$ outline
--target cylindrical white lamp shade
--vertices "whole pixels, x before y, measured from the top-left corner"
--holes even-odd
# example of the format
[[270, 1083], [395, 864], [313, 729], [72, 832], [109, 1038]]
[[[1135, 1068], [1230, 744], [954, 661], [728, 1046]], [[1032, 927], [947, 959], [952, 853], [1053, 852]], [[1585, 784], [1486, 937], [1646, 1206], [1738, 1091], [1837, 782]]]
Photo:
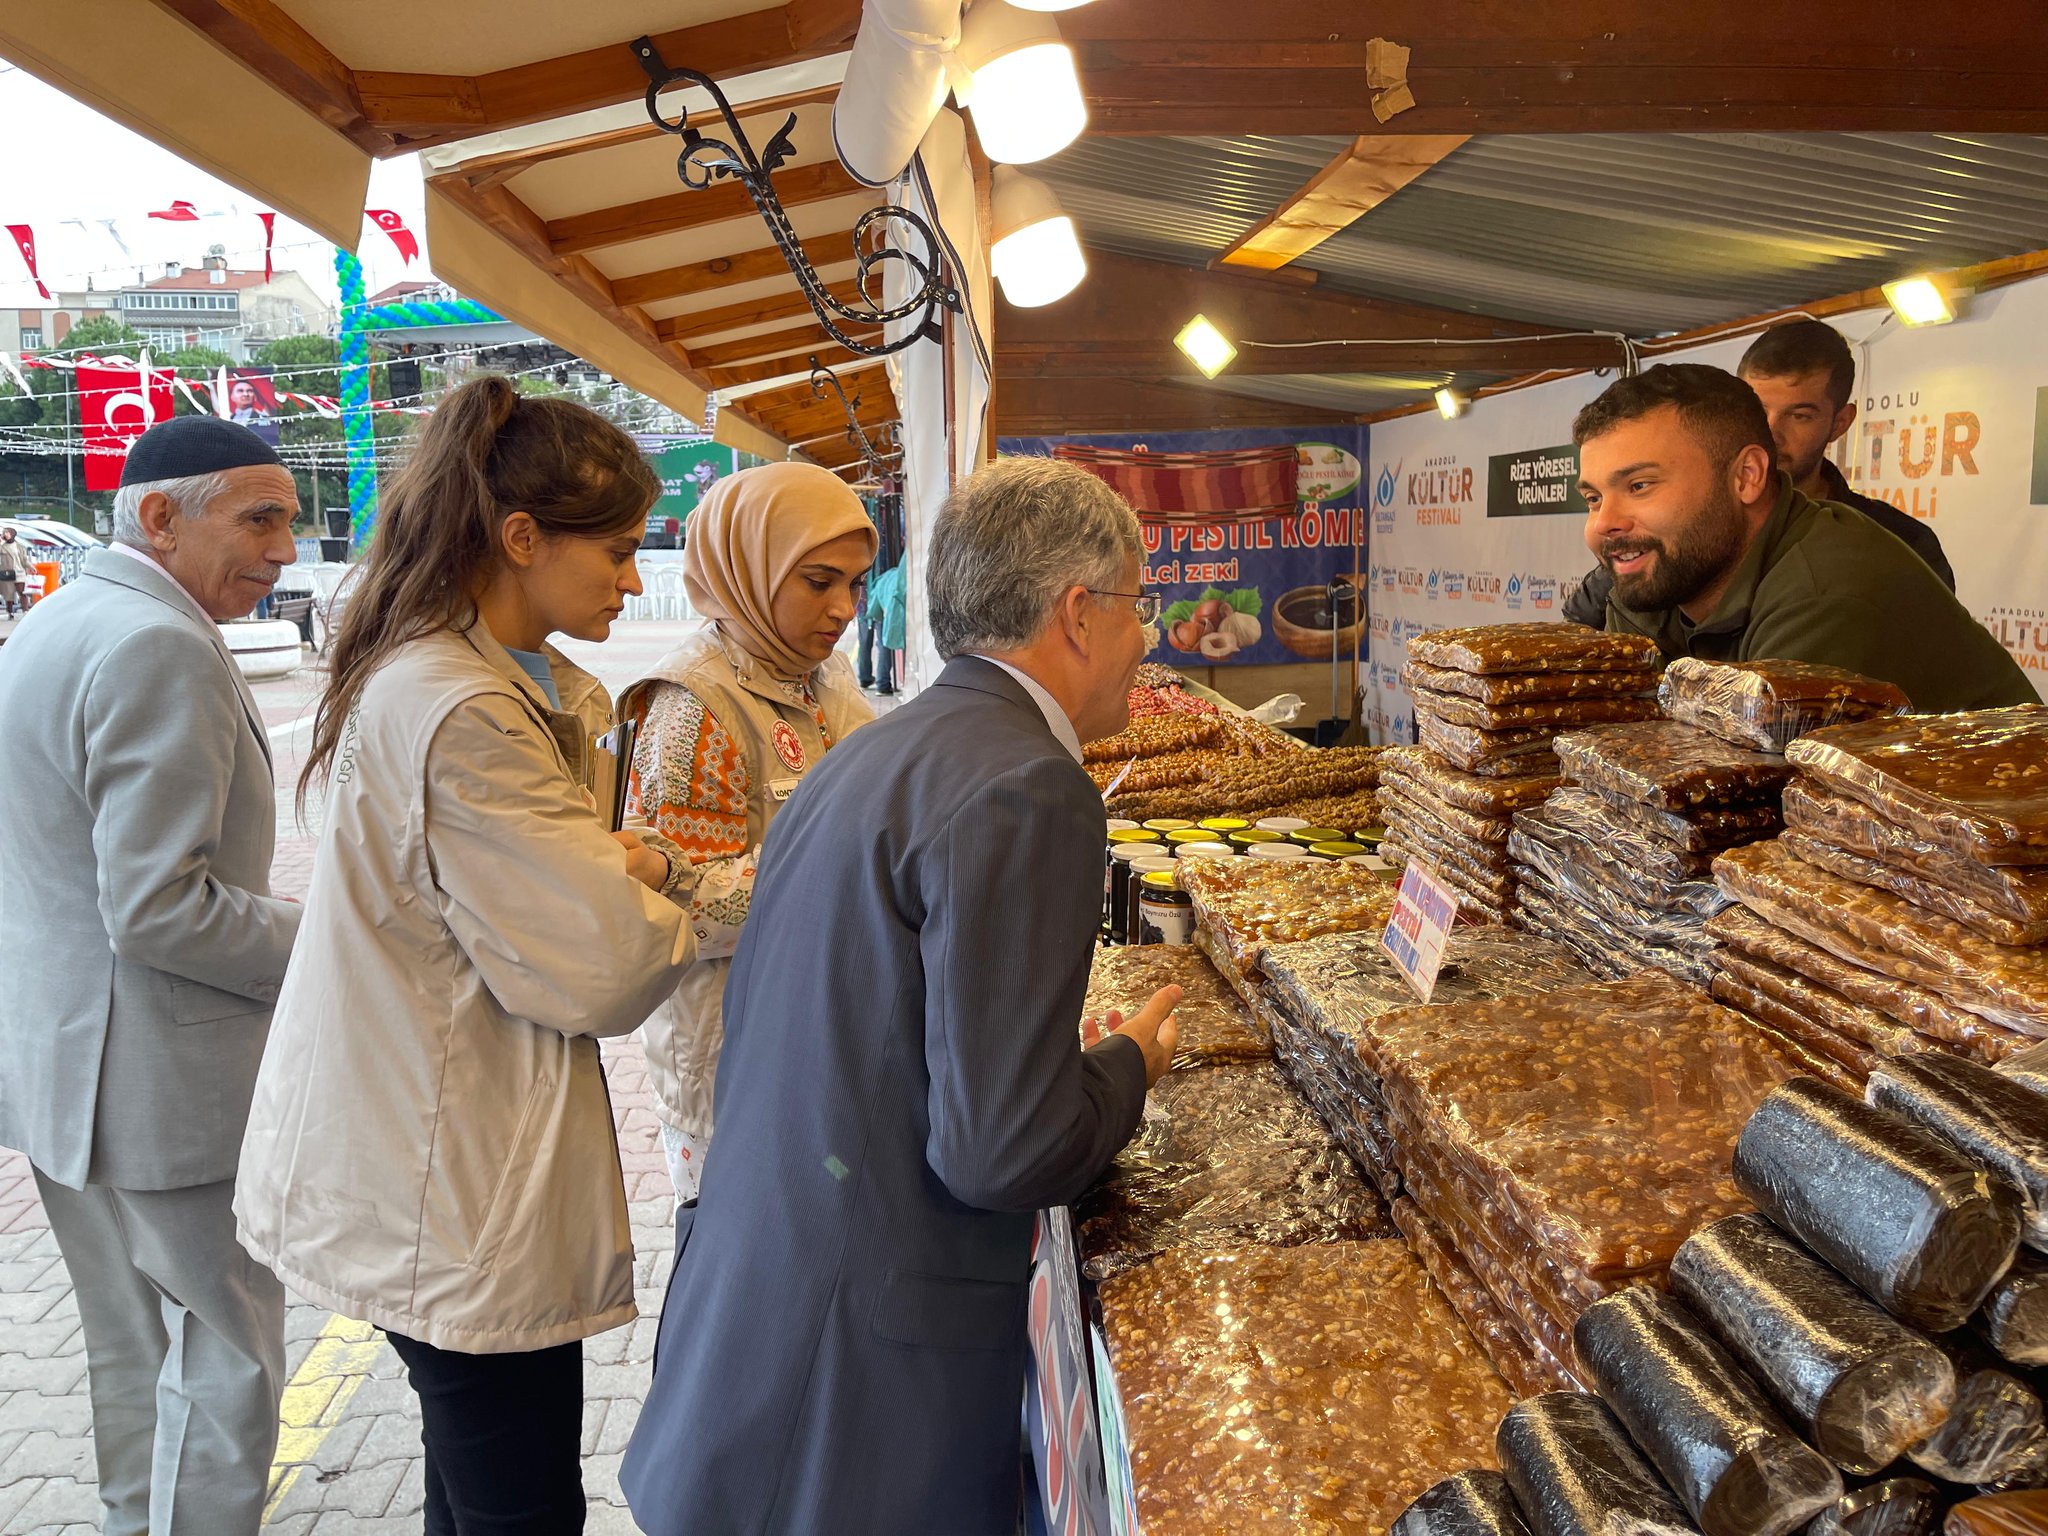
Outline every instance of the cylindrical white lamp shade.
[[1049, 13], [1073, 10], [1091, 2], [1091, 0], [1010, 0], [1018, 8], [1032, 11]]
[[1071, 293], [1086, 274], [1086, 265], [1072, 218], [1066, 214], [1047, 184], [1004, 165], [994, 167], [991, 190], [992, 243], [991, 264], [1005, 299], [1016, 307], [1036, 307], [1051, 303]]
[[1086, 125], [1087, 115], [1073, 55], [1049, 17], [1020, 9], [1001, 0], [977, 0], [965, 15], [957, 58], [967, 76], [955, 86], [959, 104], [972, 113], [982, 147], [994, 162], [1025, 165], [1046, 158], [1072, 143]]

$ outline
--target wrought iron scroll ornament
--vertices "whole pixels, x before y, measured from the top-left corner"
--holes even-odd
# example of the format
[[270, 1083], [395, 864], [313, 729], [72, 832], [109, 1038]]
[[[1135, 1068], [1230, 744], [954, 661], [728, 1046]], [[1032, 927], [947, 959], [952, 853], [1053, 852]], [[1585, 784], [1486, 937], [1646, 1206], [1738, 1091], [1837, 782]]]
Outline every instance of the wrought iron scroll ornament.
[[838, 398], [848, 423], [847, 437], [864, 459], [870, 473], [880, 479], [900, 470], [902, 456], [900, 421], [890, 421], [878, 429], [887, 446], [880, 448], [872, 441], [858, 419], [859, 393], [849, 398], [839, 378], [813, 355], [808, 360], [811, 367], [809, 382], [814, 398], [825, 399], [828, 391]]
[[[696, 70], [667, 66], [650, 37], [643, 36], [629, 45], [650, 80], [645, 99], [648, 116], [660, 130], [682, 138], [676, 171], [685, 188], [698, 191], [729, 175], [743, 184], [823, 327], [834, 341], [860, 356], [881, 356], [900, 351], [926, 337], [940, 339], [939, 310], [962, 311], [961, 292], [948, 278], [937, 236], [923, 218], [905, 207], [887, 204], [866, 211], [852, 230], [858, 302], [848, 305], [831, 292], [809, 261], [770, 180], [794, 151], [790, 136], [798, 118], [792, 113], [758, 156], [718, 83]], [[686, 111], [673, 120], [663, 116], [659, 97], [673, 86], [695, 87], [709, 94], [722, 121], [725, 138], [711, 138], [689, 123]], [[913, 290], [897, 305], [886, 305], [880, 297], [882, 276], [892, 261], [909, 269]], [[896, 341], [859, 341], [848, 332], [892, 324], [915, 316], [919, 318]], [[891, 225], [910, 231], [920, 249], [884, 243]]]

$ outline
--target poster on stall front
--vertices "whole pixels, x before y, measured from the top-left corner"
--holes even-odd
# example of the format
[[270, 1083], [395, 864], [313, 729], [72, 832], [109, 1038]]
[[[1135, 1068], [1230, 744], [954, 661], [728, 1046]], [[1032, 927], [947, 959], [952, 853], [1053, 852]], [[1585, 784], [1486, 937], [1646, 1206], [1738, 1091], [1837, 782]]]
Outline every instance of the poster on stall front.
[[[1068, 438], [1003, 438], [998, 446], [1003, 455], [1057, 456], [1064, 447], [1115, 462], [1104, 476], [1139, 510], [1145, 545], [1142, 588], [1162, 598], [1161, 643], [1147, 660], [1181, 666], [1298, 663], [1351, 654], [1364, 633], [1367, 532], [1363, 482], [1365, 428], [1344, 426], [1142, 434], [1093, 434]], [[1275, 499], [1256, 474], [1192, 466], [1189, 455], [1219, 462], [1257, 457], [1247, 450], [1291, 449], [1296, 462], [1289, 486]], [[1143, 473], [1142, 456], [1190, 466], [1183, 472]], [[1330, 584], [1338, 578], [1349, 585], [1332, 604]], [[1246, 493], [1233, 505], [1230, 496], [1241, 485]]]
[[761, 461], [706, 438], [674, 437], [640, 434], [635, 439], [661, 479], [661, 493], [648, 512], [643, 548], [680, 549], [685, 539], [689, 516], [712, 486], [736, 470]]

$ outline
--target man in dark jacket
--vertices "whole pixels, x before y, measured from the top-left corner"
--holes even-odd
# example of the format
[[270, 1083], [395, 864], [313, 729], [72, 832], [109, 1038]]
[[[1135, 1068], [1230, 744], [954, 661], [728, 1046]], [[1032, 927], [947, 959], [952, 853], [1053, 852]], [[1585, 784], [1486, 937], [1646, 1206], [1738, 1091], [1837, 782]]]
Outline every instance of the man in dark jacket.
[[[1849, 431], [1858, 414], [1854, 400], [1855, 362], [1846, 342], [1831, 326], [1816, 320], [1794, 320], [1764, 330], [1750, 346], [1737, 366], [1737, 375], [1754, 389], [1764, 406], [1777, 450], [1779, 468], [1806, 497], [1853, 508], [1904, 541], [1953, 592], [1955, 577], [1932, 526], [1880, 500], [1854, 492], [1824, 451]], [[1603, 627], [1611, 577], [1604, 566], [1596, 566], [1563, 606], [1566, 619], [1595, 628]]]
[[1614, 384], [1578, 414], [1572, 435], [1580, 451], [1580, 489], [1590, 508], [1585, 540], [1613, 579], [1604, 628], [1651, 635], [1667, 658], [1686, 655], [1712, 660], [1790, 659], [1829, 664], [1897, 684], [1920, 711], [1940, 712], [2034, 702], [2037, 694], [2011, 656], [1960, 604], [1919, 557], [1860, 513], [1806, 496], [1775, 463], [1777, 451], [1761, 403], [1749, 386], [1719, 368], [1682, 364], [1657, 366]]
[[827, 754], [773, 825], [724, 1000], [724, 1045], [714, 1092], [718, 1131], [697, 1204], [679, 1212], [676, 1262], [658, 1338], [658, 1367], [621, 1478], [637, 1522], [652, 1535], [1012, 1536], [1020, 1529], [1029, 1257], [1035, 1211], [1074, 1200], [1098, 1177], [1138, 1124], [1146, 1090], [1172, 1056], [1174, 987], [1086, 1051], [1078, 1036], [1099, 911], [1105, 826], [1101, 798], [1080, 764], [1080, 743], [1126, 725], [1128, 689], [1146, 649], [1139, 524], [1126, 504], [1086, 471], [1045, 459], [1010, 459], [982, 471], [956, 489], [936, 524], [928, 583], [934, 638], [949, 664], [932, 688]]

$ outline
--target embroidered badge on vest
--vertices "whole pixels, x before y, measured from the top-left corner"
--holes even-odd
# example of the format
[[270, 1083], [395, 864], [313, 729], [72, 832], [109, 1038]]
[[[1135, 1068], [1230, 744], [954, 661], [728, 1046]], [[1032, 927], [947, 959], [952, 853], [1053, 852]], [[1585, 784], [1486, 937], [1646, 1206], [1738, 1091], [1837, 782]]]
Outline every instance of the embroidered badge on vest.
[[774, 748], [781, 761], [793, 772], [804, 772], [806, 765], [806, 757], [797, 733], [787, 722], [778, 720], [774, 725], [771, 734]]

